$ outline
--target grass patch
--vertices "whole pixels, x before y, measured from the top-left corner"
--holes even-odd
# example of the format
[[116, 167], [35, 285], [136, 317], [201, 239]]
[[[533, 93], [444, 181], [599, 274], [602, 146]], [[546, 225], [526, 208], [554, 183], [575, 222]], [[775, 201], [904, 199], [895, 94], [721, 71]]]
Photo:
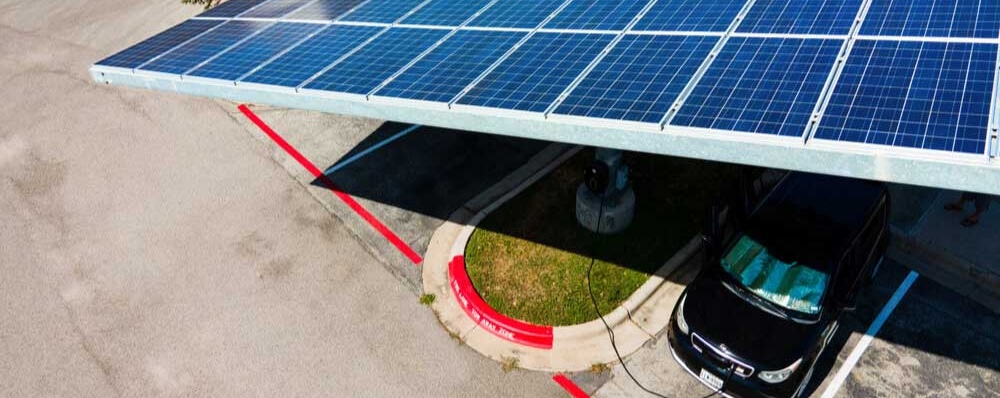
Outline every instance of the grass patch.
[[597, 258], [592, 275], [592, 285], [600, 310], [605, 314], [617, 307], [699, 231], [709, 207], [736, 178], [736, 166], [700, 161], [632, 153], [626, 154], [626, 162], [631, 168], [637, 203], [635, 222], [622, 234], [600, 237], [594, 245], [594, 234], [577, 224], [575, 217], [575, 193], [584, 169], [593, 159], [593, 150], [584, 150], [486, 217], [473, 234], [466, 248], [466, 264], [470, 278], [484, 300], [501, 313], [530, 323], [559, 326], [583, 323], [597, 318], [586, 288], [586, 273], [592, 249]]
[[422, 294], [419, 299], [419, 302], [424, 305], [428, 306], [434, 303], [437, 297], [433, 294]]
[[592, 364], [590, 369], [591, 373], [596, 374], [604, 374], [602, 373], [610, 372], [611, 368], [610, 365], [603, 363], [595, 363], [593, 364]]
[[503, 372], [508, 373], [515, 370], [519, 369], [520, 367], [519, 359], [515, 357], [508, 357], [504, 356], [506, 357], [501, 357], [501, 368]]

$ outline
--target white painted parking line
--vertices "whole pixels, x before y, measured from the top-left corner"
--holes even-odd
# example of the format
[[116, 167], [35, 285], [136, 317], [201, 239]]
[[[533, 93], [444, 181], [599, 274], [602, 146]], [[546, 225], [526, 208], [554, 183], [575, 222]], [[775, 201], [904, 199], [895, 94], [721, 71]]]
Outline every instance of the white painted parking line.
[[358, 153], [328, 169], [324, 174], [328, 175], [332, 174], [365, 156], [404, 136], [422, 127], [421, 125], [413, 125], [400, 132]]
[[911, 271], [881, 311], [862, 337], [822, 395], [821, 398], [833, 398], [847, 378], [880, 329], [902, 299], [919, 276], [915, 271]]

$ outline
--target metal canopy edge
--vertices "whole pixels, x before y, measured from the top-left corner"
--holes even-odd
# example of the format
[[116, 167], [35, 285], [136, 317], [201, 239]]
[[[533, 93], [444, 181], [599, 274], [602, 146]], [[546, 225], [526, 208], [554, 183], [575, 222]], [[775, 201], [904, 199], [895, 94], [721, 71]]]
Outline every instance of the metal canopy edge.
[[157, 74], [139, 75], [128, 69], [94, 66], [90, 70], [93, 80], [103, 83], [243, 102], [302, 109], [533, 139], [537, 139], [658, 154], [818, 173], [1000, 195], [1000, 167], [985, 156], [941, 158], [932, 153], [903, 151], [890, 147], [871, 147], [867, 150], [802, 143], [800, 139], [786, 140], [741, 133], [672, 126], [660, 131], [625, 124], [617, 127], [590, 123], [585, 119], [560, 118], [558, 122], [539, 118], [527, 118], [521, 113], [489, 108], [463, 106], [450, 109], [416, 108], [404, 101], [366, 101], [364, 96], [348, 98], [310, 96], [273, 86], [207, 84], [199, 79], [183, 79]]

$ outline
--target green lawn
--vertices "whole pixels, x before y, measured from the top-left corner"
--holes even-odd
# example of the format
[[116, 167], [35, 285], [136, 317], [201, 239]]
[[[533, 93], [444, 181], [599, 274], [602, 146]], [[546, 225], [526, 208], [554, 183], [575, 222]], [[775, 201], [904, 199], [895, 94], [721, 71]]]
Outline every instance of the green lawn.
[[466, 248], [466, 264], [471, 279], [478, 292], [493, 308], [506, 315], [532, 323], [559, 326], [583, 323], [597, 318], [586, 290], [586, 274], [592, 248], [598, 259], [592, 274], [592, 285], [602, 313], [608, 313], [619, 305], [639, 287], [701, 228], [708, 208], [735, 179], [737, 167], [717, 163], [631, 153], [626, 155], [626, 161], [633, 169], [633, 184], [637, 197], [636, 220], [623, 234], [601, 237], [594, 246], [594, 234], [578, 225], [575, 218], [575, 193], [584, 169], [593, 160], [593, 150], [585, 150], [489, 215], [476, 230]]

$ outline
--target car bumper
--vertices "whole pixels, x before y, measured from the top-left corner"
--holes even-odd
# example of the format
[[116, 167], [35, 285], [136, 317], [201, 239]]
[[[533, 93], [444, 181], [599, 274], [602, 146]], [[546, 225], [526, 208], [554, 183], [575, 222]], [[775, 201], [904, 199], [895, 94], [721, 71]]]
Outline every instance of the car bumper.
[[[709, 361], [696, 351], [688, 335], [682, 334], [672, 318], [668, 330], [668, 343], [671, 354], [678, 364], [693, 377], [707, 387], [714, 390], [714, 388], [700, 378], [698, 374], [703, 369], [724, 380], [727, 380], [728, 369], [718, 367]], [[724, 384], [720, 395], [731, 398], [779, 398], [790, 397], [795, 391], [801, 381], [801, 376], [794, 375], [783, 383], [771, 384], [762, 381], [754, 374], [747, 378], [733, 374]]]

